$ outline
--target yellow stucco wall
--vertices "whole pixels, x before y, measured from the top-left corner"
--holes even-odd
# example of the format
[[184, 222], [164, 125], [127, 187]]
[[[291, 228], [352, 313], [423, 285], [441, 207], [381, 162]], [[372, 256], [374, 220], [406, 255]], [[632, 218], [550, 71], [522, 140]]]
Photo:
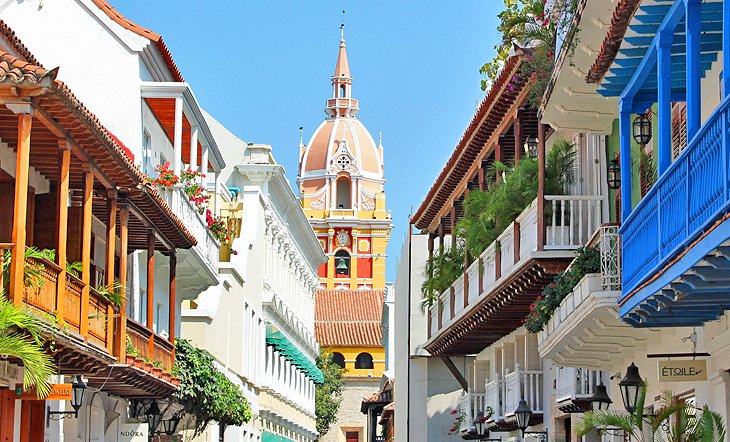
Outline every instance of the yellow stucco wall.
[[[384, 347], [331, 347], [326, 349], [326, 352], [331, 354], [336, 352], [342, 354], [345, 359], [345, 368], [344, 377], [373, 377], [380, 378], [385, 370], [385, 352]], [[373, 359], [373, 369], [355, 369], [355, 360], [360, 353], [369, 353]]]

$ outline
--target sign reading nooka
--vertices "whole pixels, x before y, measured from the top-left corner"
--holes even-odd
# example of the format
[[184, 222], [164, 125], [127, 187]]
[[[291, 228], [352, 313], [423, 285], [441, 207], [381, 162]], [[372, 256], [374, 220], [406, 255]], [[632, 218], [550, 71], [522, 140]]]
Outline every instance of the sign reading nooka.
[[118, 442], [148, 442], [149, 438], [148, 423], [122, 423], [119, 427], [119, 433]]
[[660, 382], [673, 382], [696, 381], [703, 381], [707, 380], [707, 375], [706, 360], [680, 360], [676, 361], [658, 361], [658, 376]]

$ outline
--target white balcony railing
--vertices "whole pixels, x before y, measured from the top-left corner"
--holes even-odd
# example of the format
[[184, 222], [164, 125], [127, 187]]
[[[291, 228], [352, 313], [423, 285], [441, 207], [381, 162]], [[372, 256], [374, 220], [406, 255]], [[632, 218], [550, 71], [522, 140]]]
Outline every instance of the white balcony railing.
[[173, 186], [175, 187], [161, 188], [161, 193], [166, 202], [172, 210], [181, 220], [187, 229], [193, 234], [197, 241], [195, 248], [196, 251], [209, 266], [216, 272], [219, 259], [220, 244], [213, 236], [208, 228], [205, 220], [188, 198], [181, 186]]
[[475, 431], [475, 427], [474, 422], [484, 418], [485, 406], [485, 393], [475, 393], [470, 390], [460, 398], [460, 410], [464, 413], [465, 417], [460, 426], [460, 432], [465, 433]]
[[505, 395], [504, 404], [505, 416], [512, 416], [517, 408], [521, 399], [525, 400], [535, 414], [541, 414], [543, 411], [543, 391], [542, 387], [543, 381], [543, 375], [542, 371], [534, 370], [522, 370], [518, 364], [515, 364], [515, 371], [505, 375]]
[[586, 399], [593, 395], [596, 387], [601, 381], [602, 376], [600, 371], [591, 370], [583, 368], [565, 367], [558, 369], [556, 379], [556, 403], [567, 400]]
[[[607, 292], [620, 290], [621, 266], [620, 258], [621, 254], [620, 245], [620, 238], [617, 225], [602, 225], [600, 229], [600, 234], [598, 241], [600, 245], [601, 261], [601, 274], [587, 274], [561, 302], [545, 325], [544, 329], [538, 334], [538, 339], [541, 344], [549, 339], [550, 335], [558, 332], [560, 327], [564, 324], [572, 327], [577, 322], [575, 318], [583, 309], [582, 305], [599, 292]], [[602, 294], [614, 299], [618, 294], [606, 293]]]
[[555, 249], [576, 248], [582, 244], [587, 244], [601, 224], [601, 206], [603, 197], [599, 196], [566, 195], [558, 196], [545, 196], [546, 207], [549, 211], [551, 217], [547, 220], [546, 249]]
[[505, 382], [500, 377], [499, 373], [497, 373], [492, 381], [485, 382], [485, 405], [491, 408], [493, 412], [492, 420], [496, 422], [503, 421], [505, 416], [503, 404], [505, 392]]
[[[429, 337], [435, 336], [481, 298], [513, 273], [522, 262], [538, 249], [538, 206], [536, 198], [498, 237], [496, 241], [489, 245], [481, 254], [451, 286], [439, 296], [439, 302], [430, 308], [429, 312], [431, 324]], [[602, 196], [562, 195], [560, 196], [545, 196], [546, 224], [545, 250], [558, 250], [569, 251], [589, 242], [600, 226]], [[614, 274], [607, 283], [615, 284], [620, 278], [620, 272]], [[616, 235], [611, 244], [617, 244], [619, 240]], [[614, 267], [614, 273], [619, 268]]]

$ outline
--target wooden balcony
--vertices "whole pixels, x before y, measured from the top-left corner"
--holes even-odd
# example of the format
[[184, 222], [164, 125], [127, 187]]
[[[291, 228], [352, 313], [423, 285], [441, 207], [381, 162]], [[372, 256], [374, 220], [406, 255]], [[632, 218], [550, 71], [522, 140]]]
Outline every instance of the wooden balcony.
[[139, 350], [142, 357], [154, 361], [161, 363], [163, 370], [170, 371], [174, 364], [174, 345], [166, 339], [154, 333], [145, 326], [127, 318], [127, 333], [134, 347]]
[[[60, 267], [53, 262], [43, 259], [27, 258], [27, 264], [38, 270], [42, 283], [37, 287], [26, 286], [23, 297], [23, 302], [42, 317], [65, 331], [80, 335], [82, 320], [88, 321], [88, 335], [84, 337], [92, 344], [110, 354], [112, 353], [112, 340], [115, 308], [112, 302], [93, 289], [90, 290], [90, 296], [87, 310], [82, 307], [81, 296], [84, 284], [81, 280], [70, 274], [66, 274], [65, 289], [58, 291]], [[62, 300], [57, 299], [60, 292], [64, 296]], [[57, 316], [60, 309], [62, 313], [62, 317]], [[84, 310], [88, 311], [84, 318]], [[56, 307], [62, 304], [62, 309]]]

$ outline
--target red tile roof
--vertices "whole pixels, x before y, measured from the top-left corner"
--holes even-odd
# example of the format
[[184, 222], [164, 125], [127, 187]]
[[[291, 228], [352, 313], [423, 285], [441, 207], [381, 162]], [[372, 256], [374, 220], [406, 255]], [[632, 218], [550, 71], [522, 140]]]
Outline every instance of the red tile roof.
[[96, 6], [100, 8], [104, 13], [114, 21], [126, 29], [131, 31], [154, 42], [157, 48], [164, 60], [175, 82], [184, 82], [182, 75], [174, 61], [171, 53], [165, 43], [161, 35], [156, 33], [133, 22], [122, 15], [105, 0], [92, 0]]
[[41, 67], [19, 59], [8, 53], [4, 52], [0, 52], [0, 82], [8, 81], [17, 84], [23, 83], [31, 85], [37, 84], [43, 79], [48, 77], [52, 82], [55, 78], [57, 70], [48, 71]]
[[382, 315], [384, 291], [380, 290], [318, 290], [316, 294], [315, 311], [315, 333], [318, 343], [323, 347], [379, 347], [383, 346], [382, 322]]
[[585, 79], [587, 83], [600, 83], [608, 69], [614, 61], [620, 47], [629, 24], [641, 1], [642, 0], [619, 0], [614, 11], [609, 29], [596, 59], [590, 69]]

